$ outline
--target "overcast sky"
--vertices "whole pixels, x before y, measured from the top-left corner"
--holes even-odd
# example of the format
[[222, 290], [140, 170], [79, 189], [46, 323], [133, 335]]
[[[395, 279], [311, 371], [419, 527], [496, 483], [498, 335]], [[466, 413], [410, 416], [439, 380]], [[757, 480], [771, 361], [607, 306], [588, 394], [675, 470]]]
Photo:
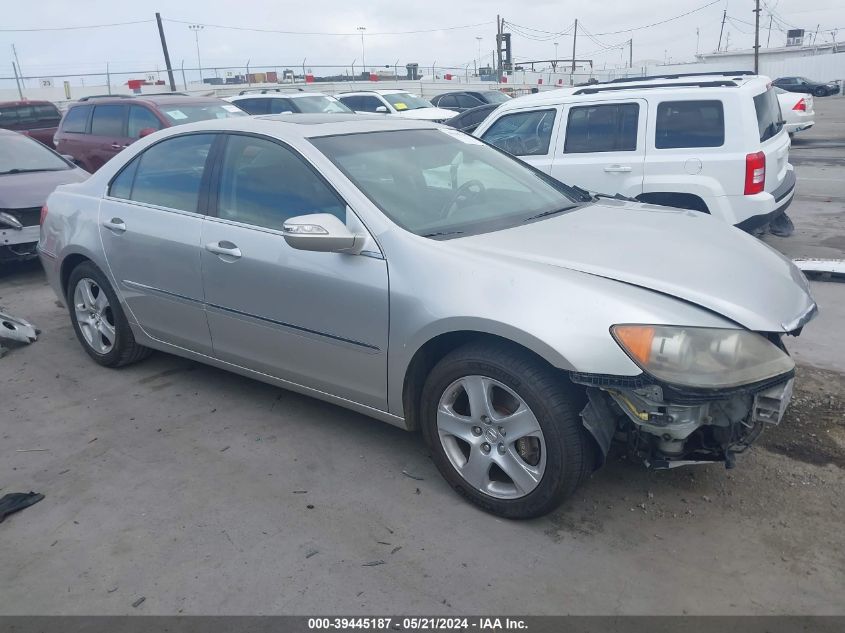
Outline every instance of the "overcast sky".
[[[704, 9], [664, 24], [630, 32], [610, 33], [641, 27], [702, 7], [711, 0], [609, 0], [601, 2], [561, 2], [557, 0], [524, 0], [517, 2], [482, 0], [370, 0], [366, 1], [334, 0], [291, 1], [283, 0], [173, 0], [166, 2], [103, 0], [40, 0], [36, 3], [5, 1], [0, 22], [1, 76], [11, 76], [11, 44], [15, 44], [23, 72], [29, 76], [59, 76], [65, 73], [103, 71], [108, 60], [112, 71], [164, 68], [155, 22], [75, 31], [10, 32], [6, 29], [48, 28], [92, 25], [153, 19], [158, 9], [166, 20], [202, 23], [199, 40], [203, 67], [238, 65], [296, 67], [317, 65], [361, 63], [361, 40], [355, 28], [365, 26], [365, 56], [368, 66], [418, 61], [421, 66], [472, 66], [478, 55], [479, 36], [483, 64], [493, 56], [496, 13], [519, 26], [512, 27], [515, 59], [548, 59], [555, 55], [554, 42], [558, 42], [558, 58], [571, 56], [572, 44], [571, 24], [578, 17], [577, 58], [591, 58], [599, 68], [627, 63], [627, 48], [611, 48], [632, 38], [635, 64], [642, 60], [692, 60], [698, 39], [701, 52], [716, 49], [723, 9], [727, 8], [731, 50], [753, 45], [753, 27], [743, 22], [753, 23], [753, 0], [721, 0]], [[845, 40], [845, 4], [840, 0], [765, 0], [761, 18], [763, 46], [767, 42], [770, 8], [774, 13], [771, 46], [783, 45], [786, 37], [777, 27], [798, 26], [813, 32], [821, 22], [817, 43], [831, 41], [830, 29], [840, 28], [838, 39]], [[195, 36], [185, 23], [164, 22], [173, 66], [197, 67]], [[344, 35], [297, 35], [219, 28], [211, 25], [304, 32], [348, 33]], [[455, 27], [480, 23], [484, 25], [424, 33], [392, 35], [386, 33]]]

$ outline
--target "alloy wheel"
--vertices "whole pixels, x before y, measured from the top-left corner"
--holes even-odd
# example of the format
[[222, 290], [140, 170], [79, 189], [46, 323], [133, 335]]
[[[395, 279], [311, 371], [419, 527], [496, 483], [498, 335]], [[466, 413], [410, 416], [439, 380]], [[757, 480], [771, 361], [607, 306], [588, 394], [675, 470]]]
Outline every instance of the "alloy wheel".
[[81, 278], [74, 289], [74, 307], [75, 317], [80, 330], [87, 344], [97, 353], [103, 355], [108, 354], [114, 347], [116, 335], [116, 331], [113, 312], [105, 292], [95, 281], [89, 278]]
[[445, 389], [439, 401], [436, 420], [439, 439], [449, 461], [465, 481], [475, 489], [499, 499], [516, 499], [526, 496], [536, 488], [543, 476], [546, 464], [546, 446], [539, 422], [524, 400], [510, 388], [495, 379], [477, 375], [469, 375], [455, 381]]

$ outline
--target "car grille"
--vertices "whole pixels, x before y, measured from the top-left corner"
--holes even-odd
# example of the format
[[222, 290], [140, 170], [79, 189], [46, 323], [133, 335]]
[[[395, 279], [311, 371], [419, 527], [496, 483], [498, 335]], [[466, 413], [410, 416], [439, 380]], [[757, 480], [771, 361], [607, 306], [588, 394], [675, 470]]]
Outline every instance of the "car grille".
[[24, 226], [29, 226], [38, 225], [40, 222], [40, 217], [41, 207], [33, 207], [35, 208], [13, 209], [0, 209], [0, 211], [7, 213], [15, 218]]

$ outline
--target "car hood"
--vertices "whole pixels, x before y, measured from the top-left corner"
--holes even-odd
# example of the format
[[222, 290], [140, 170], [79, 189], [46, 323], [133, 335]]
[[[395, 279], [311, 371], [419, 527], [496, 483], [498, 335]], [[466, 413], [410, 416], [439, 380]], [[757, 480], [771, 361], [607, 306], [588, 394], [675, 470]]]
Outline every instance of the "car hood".
[[45, 203], [48, 196], [59, 185], [85, 181], [90, 175], [79, 167], [67, 170], [24, 173], [0, 175], [0, 209], [18, 209], [40, 207]]
[[451, 110], [434, 107], [428, 107], [426, 108], [420, 108], [412, 110], [400, 111], [398, 115], [405, 118], [423, 120], [439, 121], [449, 119], [455, 116], [457, 113]]
[[457, 247], [487, 254], [498, 259], [504, 257], [559, 267], [626, 283], [676, 297], [715, 312], [751, 330], [771, 332], [789, 332], [801, 326], [815, 315], [816, 306], [810, 294], [808, 281], [792, 262], [754, 237], [705, 214], [659, 206], [617, 201], [607, 201], [582, 206], [571, 211], [509, 229], [452, 240]]

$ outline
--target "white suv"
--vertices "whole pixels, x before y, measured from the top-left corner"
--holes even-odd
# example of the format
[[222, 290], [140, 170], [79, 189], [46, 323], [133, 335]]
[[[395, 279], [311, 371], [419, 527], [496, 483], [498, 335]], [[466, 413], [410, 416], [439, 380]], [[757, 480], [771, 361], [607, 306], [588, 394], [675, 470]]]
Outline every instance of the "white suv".
[[337, 95], [338, 99], [348, 107], [357, 112], [370, 113], [380, 113], [393, 115], [406, 118], [439, 122], [443, 122], [455, 116], [454, 111], [436, 107], [427, 100], [403, 90], [395, 89], [387, 89], [383, 90], [369, 90], [353, 92], [345, 92]]
[[225, 100], [235, 104], [243, 110], [252, 115], [294, 113], [351, 113], [352, 111], [332, 96], [317, 92], [295, 91], [285, 92], [265, 89], [258, 91], [245, 91], [236, 96], [225, 97]]
[[791, 233], [791, 224], [784, 212], [794, 198], [795, 174], [788, 160], [790, 140], [784, 127], [778, 100], [769, 78], [745, 72], [719, 74], [673, 75], [622, 80], [587, 86], [561, 89], [524, 96], [500, 105], [475, 131], [474, 135], [512, 154], [560, 180], [594, 192], [620, 194], [646, 202], [702, 211], [748, 231], [770, 230], [779, 234]]

